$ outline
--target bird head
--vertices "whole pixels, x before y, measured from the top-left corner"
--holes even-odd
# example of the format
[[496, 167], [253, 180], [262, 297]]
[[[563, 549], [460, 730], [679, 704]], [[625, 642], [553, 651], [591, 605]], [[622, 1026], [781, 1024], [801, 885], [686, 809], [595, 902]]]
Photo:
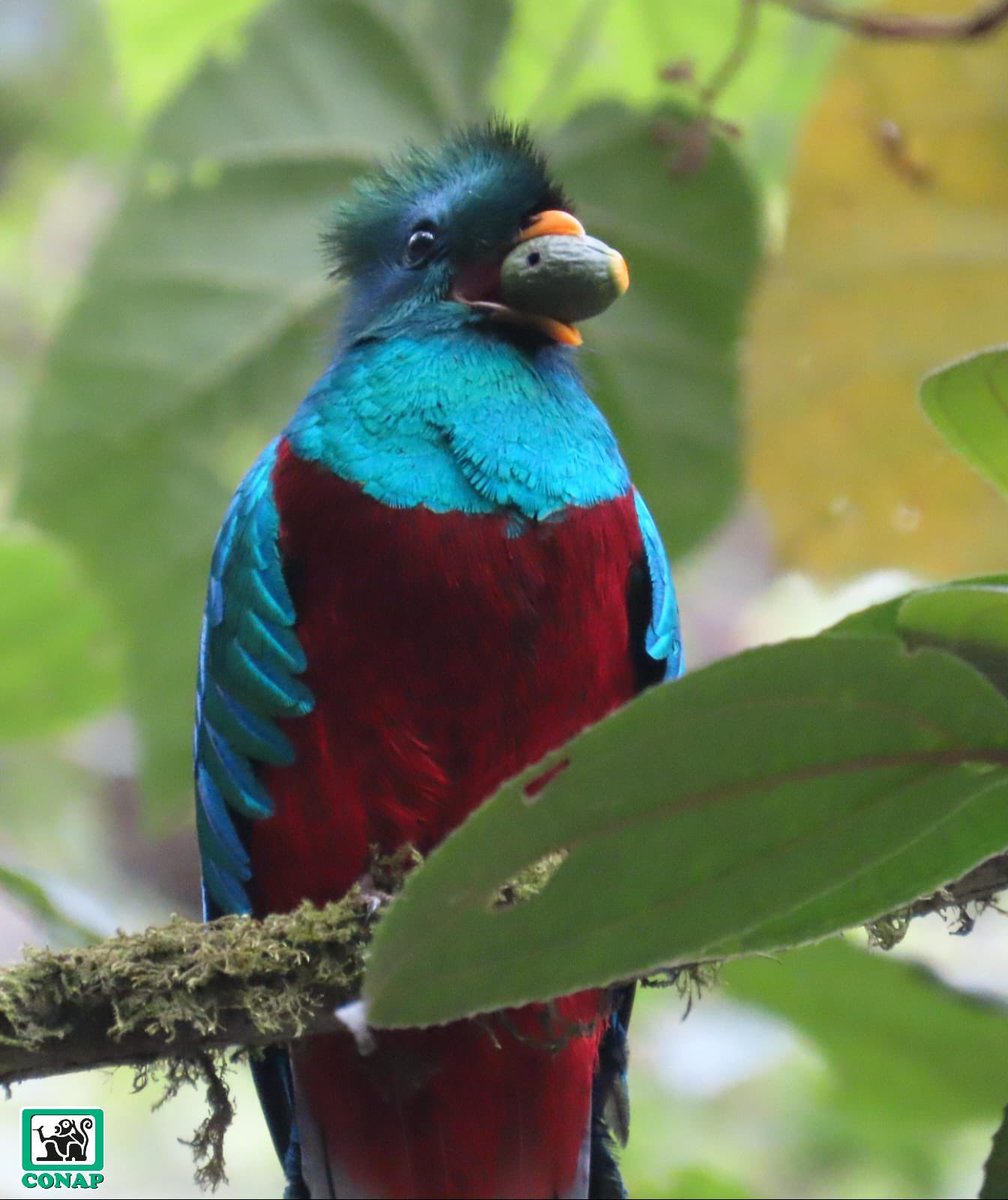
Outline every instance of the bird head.
[[[334, 263], [334, 273], [349, 282], [349, 298], [343, 332], [348, 342], [406, 331], [476, 325], [498, 336], [514, 336], [572, 345], [580, 344], [580, 335], [571, 323], [570, 314], [589, 311], [570, 302], [580, 282], [599, 293], [598, 279], [615, 297], [627, 288], [628, 276], [622, 256], [587, 235], [525, 129], [497, 121], [460, 132], [432, 151], [414, 148], [356, 183], [324, 240]], [[523, 256], [516, 266], [526, 275], [508, 290], [507, 281], [515, 276], [515, 255]], [[510, 273], [502, 280], [502, 268], [507, 262]]]

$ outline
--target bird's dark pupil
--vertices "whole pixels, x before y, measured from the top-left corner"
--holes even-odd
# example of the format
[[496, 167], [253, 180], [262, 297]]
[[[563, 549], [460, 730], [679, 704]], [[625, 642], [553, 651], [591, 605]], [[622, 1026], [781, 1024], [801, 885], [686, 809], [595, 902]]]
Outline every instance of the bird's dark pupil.
[[407, 253], [410, 261], [414, 263], [421, 261], [430, 251], [435, 241], [435, 234], [430, 229], [420, 229], [413, 232], [408, 240]]
[[526, 261], [528, 266], [536, 266], [540, 262], [541, 256], [537, 250], [529, 254]]

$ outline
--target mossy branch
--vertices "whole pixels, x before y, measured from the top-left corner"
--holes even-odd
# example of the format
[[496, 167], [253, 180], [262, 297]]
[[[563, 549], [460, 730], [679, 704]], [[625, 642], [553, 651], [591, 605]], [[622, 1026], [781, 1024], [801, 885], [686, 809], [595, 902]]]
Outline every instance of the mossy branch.
[[959, 879], [932, 894], [868, 924], [867, 929], [872, 943], [883, 949], [890, 949], [901, 941], [913, 919], [937, 913], [954, 922], [953, 933], [960, 935], [971, 933], [977, 914], [994, 904], [998, 894], [1008, 891], [1008, 851], [986, 860]]
[[306, 904], [290, 914], [270, 916], [261, 921], [227, 916], [207, 924], [175, 917], [167, 925], [137, 934], [121, 934], [94, 945], [62, 953], [29, 949], [23, 963], [0, 973], [0, 1085], [76, 1070], [125, 1064], [140, 1065], [170, 1056], [186, 1057], [228, 1045], [260, 1046], [336, 1029], [335, 1009], [358, 994], [365, 946], [369, 938], [373, 904], [356, 887], [347, 897], [320, 910]]
[[[374, 924], [374, 895], [356, 886], [345, 898], [320, 910], [306, 904], [292, 913], [257, 920], [229, 916], [207, 924], [174, 917], [167, 925], [138, 934], [120, 934], [95, 945], [60, 953], [30, 949], [22, 963], [0, 972], [0, 1085], [77, 1070], [129, 1064], [135, 1067], [166, 1059], [197, 1060], [200, 1055], [233, 1046], [254, 1048], [342, 1028], [334, 1010], [359, 995], [365, 950]], [[952, 915], [963, 932], [976, 912], [1008, 887], [1008, 853], [994, 857], [944, 889], [870, 925], [877, 943], [894, 945], [912, 919], [935, 911]], [[503, 903], [519, 901], [541, 889], [551, 872], [546, 861], [506, 888]], [[392, 891], [409, 863], [402, 859], [390, 869], [387, 863], [375, 886]]]

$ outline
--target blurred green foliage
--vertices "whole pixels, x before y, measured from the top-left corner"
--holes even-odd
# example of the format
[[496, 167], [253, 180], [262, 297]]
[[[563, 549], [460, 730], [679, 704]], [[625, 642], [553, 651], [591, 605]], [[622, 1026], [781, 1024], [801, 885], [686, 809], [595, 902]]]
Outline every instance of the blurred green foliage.
[[57, 546], [22, 531], [0, 531], [0, 644], [5, 648], [0, 685], [0, 739], [5, 740], [35, 736], [63, 728], [101, 708], [110, 706], [119, 698], [118, 646], [107, 611], [67, 553]]
[[[317, 242], [322, 220], [342, 186], [373, 156], [412, 138], [423, 140], [490, 110], [486, 89], [508, 37], [506, 5], [461, 3], [422, 7], [385, 3], [320, 5], [313, 0], [288, 0], [262, 14], [239, 57], [208, 62], [157, 117], [142, 145], [124, 202], [89, 269], [85, 289], [51, 349], [29, 420], [21, 490], [22, 511], [73, 547], [111, 598], [129, 642], [128, 687], [143, 732], [148, 796], [164, 811], [188, 811], [187, 716], [208, 547], [229, 493], [256, 443], [267, 440], [316, 373], [332, 311], [331, 288], [320, 269]], [[672, 553], [688, 549], [727, 512], [737, 484], [739, 439], [734, 348], [758, 251], [756, 209], [743, 171], [724, 147], [714, 144], [705, 167], [670, 186], [663, 154], [652, 136], [655, 121], [686, 123], [682, 113], [638, 114], [612, 103], [587, 107], [549, 137], [556, 165], [596, 234], [613, 239], [634, 265], [634, 287], [626, 303], [598, 325], [588, 366], [597, 396], [621, 434]], [[653, 403], [674, 378], [671, 402]]]
[[[713, 111], [743, 128], [734, 140], [708, 124], [697, 95], [732, 49], [740, 9], [734, 0], [553, 0], [483, 0], [9, 0], [0, 13], [0, 505], [9, 521], [0, 540], [0, 880], [28, 936], [84, 937], [114, 910], [126, 925], [155, 917], [196, 894], [186, 781], [196, 638], [211, 540], [232, 486], [323, 365], [339, 305], [317, 256], [318, 234], [339, 192], [363, 165], [410, 137], [425, 141], [494, 107], [534, 122], [592, 230], [626, 252], [635, 282], [627, 301], [589, 330], [586, 367], [673, 552], [693, 558], [736, 505], [750, 464], [740, 416], [739, 343], [753, 302], [759, 319], [747, 327], [756, 417], [831, 384], [815, 356], [835, 344], [857, 366], [840, 321], [879, 321], [858, 286], [866, 259], [848, 256], [859, 229], [834, 219], [850, 179], [830, 175], [832, 134], [810, 145], [802, 130], [810, 113], [851, 141], [891, 111], [851, 111], [849, 75], [829, 81], [834, 35], [767, 4], [741, 70], [728, 78]], [[829, 944], [771, 962], [751, 960], [726, 967], [727, 995], [776, 1014], [821, 1056], [792, 1047], [712, 1092], [665, 1087], [661, 1065], [691, 1024], [655, 1038], [675, 1003], [648, 993], [636, 1014], [635, 1133], [626, 1163], [635, 1195], [943, 1194], [976, 1168], [1008, 1091], [1003, 1016], [893, 961]], [[757, 449], [780, 529], [814, 524], [818, 513], [789, 482], [816, 448], [842, 478], [865, 460], [854, 420], [860, 408], [834, 388], [828, 414], [791, 439], [789, 425], [762, 424]], [[849, 636], [923, 641], [976, 662], [963, 643], [985, 613], [984, 654], [1005, 635], [1001, 596], [938, 592], [874, 610]], [[910, 706], [927, 701], [967, 747], [978, 711], [995, 719], [1002, 701], [963, 665], [941, 654], [943, 683], [902, 685], [874, 650], [870, 680]], [[990, 450], [1004, 427], [970, 379], [941, 379], [926, 402], [933, 418], [953, 390], [967, 389], [942, 426], [961, 449]], [[235, 1195], [275, 1195], [278, 1180], [246, 1086], [230, 1151]], [[878, 221], [887, 222], [893, 182], [884, 159], [844, 144], [842, 160]], [[996, 815], [949, 832], [946, 862], [966, 863], [995, 841]], [[958, 122], [996, 123], [988, 82], [1003, 79], [1002, 37]], [[950, 211], [942, 179], [911, 198], [915, 220], [931, 232]], [[869, 826], [854, 824], [822, 860], [827, 908], [829, 853], [872, 856]], [[893, 263], [886, 282], [907, 314], [915, 305], [913, 258]], [[116, 1118], [145, 1141], [151, 1121], [144, 1101], [116, 1093]], [[870, 392], [879, 421], [908, 422], [906, 388]], [[827, 294], [815, 267], [825, 250], [850, 269], [851, 288]], [[94, 1080], [24, 1087], [20, 1100], [94, 1095]], [[700, 871], [711, 858], [699, 829], [688, 852], [675, 846], [667, 870]], [[758, 879], [759, 847], [743, 847], [735, 919]], [[136, 721], [144, 770], [119, 726], [95, 723], [121, 703]], [[909, 319], [897, 347], [899, 364], [935, 351]], [[783, 262], [774, 257], [788, 229], [810, 230]], [[966, 543], [974, 533], [955, 506], [943, 517]], [[800, 787], [776, 808], [791, 821], [803, 813]], [[838, 687], [836, 728], [847, 722], [852, 691]], [[968, 138], [955, 160], [959, 184], [972, 170]], [[815, 562], [839, 571], [852, 559], [844, 548]], [[938, 59], [953, 80], [963, 62], [946, 46]], [[793, 729], [778, 728], [780, 752], [802, 749]], [[972, 226], [954, 219], [951, 237], [961, 250]], [[792, 191], [792, 167], [800, 146], [804, 188]], [[956, 115], [956, 87], [943, 91], [941, 112]], [[726, 1005], [729, 1030], [746, 1028], [740, 1011]], [[162, 1175], [184, 1187], [185, 1159]], [[741, 698], [757, 677], [727, 663], [739, 676]], [[873, 458], [873, 480], [888, 480], [885, 461]], [[706, 838], [731, 841], [730, 821]], [[177, 840], [150, 832], [184, 825]], [[743, 1038], [750, 1058], [763, 1034]]]
[[[920, 967], [869, 953], [835, 939], [791, 953], [785, 965], [765, 957], [727, 963], [721, 974], [726, 994], [787, 1018], [817, 1045], [831, 1068], [830, 1083], [838, 1103], [890, 1127], [901, 1123], [913, 1129], [936, 1128], [980, 1118], [994, 1128], [1004, 1103], [1004, 1062], [1008, 1052], [1008, 1017], [1004, 1005], [962, 995]], [[872, 1005], [859, 1008], [857, 1021], [849, 1020], [850, 996], [872, 995]]]

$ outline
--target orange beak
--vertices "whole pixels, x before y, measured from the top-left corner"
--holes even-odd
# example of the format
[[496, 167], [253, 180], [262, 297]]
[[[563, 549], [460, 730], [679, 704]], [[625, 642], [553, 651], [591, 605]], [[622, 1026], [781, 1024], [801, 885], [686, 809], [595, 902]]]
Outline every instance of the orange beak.
[[519, 235], [518, 242], [545, 235], [565, 235], [585, 237], [586, 231], [580, 222], [573, 215], [562, 210], [546, 210], [531, 217], [528, 223]]

